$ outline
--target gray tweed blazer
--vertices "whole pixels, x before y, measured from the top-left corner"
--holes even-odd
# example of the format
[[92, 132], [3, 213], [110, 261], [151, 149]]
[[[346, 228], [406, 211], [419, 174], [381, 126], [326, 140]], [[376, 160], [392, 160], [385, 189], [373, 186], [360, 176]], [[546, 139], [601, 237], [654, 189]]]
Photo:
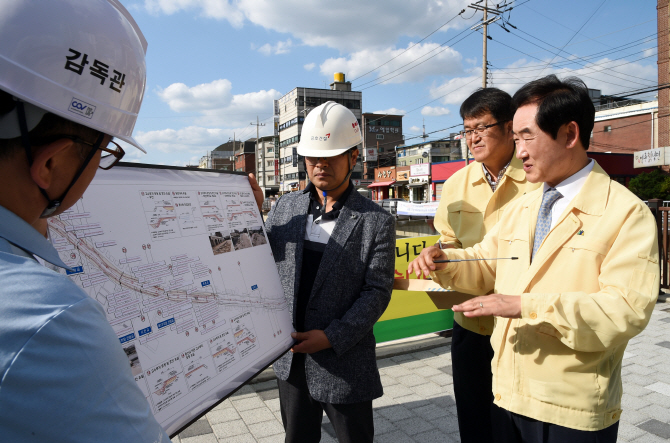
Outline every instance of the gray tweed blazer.
[[[368, 401], [384, 395], [376, 362], [373, 326], [386, 309], [391, 297], [394, 275], [395, 219], [373, 202], [353, 191], [344, 203], [323, 256], [308, 303], [305, 321], [306, 330], [320, 329], [324, 331], [333, 347], [306, 356], [305, 368], [308, 388], [311, 396], [321, 402], [338, 404]], [[282, 196], [268, 215], [266, 229], [291, 315], [295, 312], [302, 263], [309, 197], [308, 193], [295, 192]], [[293, 354], [289, 351], [273, 364], [277, 377], [284, 380], [288, 379]]]

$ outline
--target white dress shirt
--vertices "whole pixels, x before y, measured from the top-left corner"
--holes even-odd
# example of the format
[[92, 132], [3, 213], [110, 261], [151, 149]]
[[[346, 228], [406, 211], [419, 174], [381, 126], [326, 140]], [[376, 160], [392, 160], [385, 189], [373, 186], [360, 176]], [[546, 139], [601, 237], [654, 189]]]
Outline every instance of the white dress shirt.
[[[558, 199], [554, 204], [551, 211], [552, 220], [550, 229], [553, 229], [570, 203], [582, 188], [595, 163], [593, 159], [589, 159], [589, 163], [583, 168], [554, 187], [562, 196], [562, 198]], [[545, 183], [544, 184], [543, 192], [544, 192], [551, 187]]]

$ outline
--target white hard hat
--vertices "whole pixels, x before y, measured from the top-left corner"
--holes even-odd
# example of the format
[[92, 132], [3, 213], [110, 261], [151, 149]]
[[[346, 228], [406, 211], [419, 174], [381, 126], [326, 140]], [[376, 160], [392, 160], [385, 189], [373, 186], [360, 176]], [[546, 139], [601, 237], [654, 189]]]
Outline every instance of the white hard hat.
[[362, 143], [362, 136], [359, 124], [354, 114], [346, 107], [333, 101], [329, 101], [311, 110], [305, 119], [302, 127], [301, 138], [297, 150], [298, 155], [313, 157], [331, 157], [339, 155]]
[[116, 0], [0, 0], [0, 89], [34, 106], [26, 106], [26, 112], [39, 122], [44, 110], [125, 141], [146, 152], [131, 136], [144, 94], [146, 78], [145, 57], [147, 42], [129, 12]]

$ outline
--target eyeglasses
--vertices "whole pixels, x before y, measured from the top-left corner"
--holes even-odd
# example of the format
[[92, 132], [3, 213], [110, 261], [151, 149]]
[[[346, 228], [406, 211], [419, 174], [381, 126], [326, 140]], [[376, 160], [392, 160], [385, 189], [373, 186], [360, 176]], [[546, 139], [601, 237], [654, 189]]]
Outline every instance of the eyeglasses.
[[506, 120], [486, 125], [479, 126], [473, 129], [468, 129], [464, 130], [464, 134], [466, 138], [470, 138], [474, 135], [480, 135], [483, 137], [487, 136], [488, 129], [495, 126], [503, 124], [510, 120]]
[[[121, 146], [115, 142], [110, 140], [110, 144], [114, 145], [117, 148], [114, 150], [107, 147], [98, 146], [97, 148], [104, 152], [103, 153], [100, 160], [99, 169], [108, 170], [115, 166], [124, 156], [125, 152]], [[70, 135], [54, 135], [52, 136], [48, 136], [48, 140], [42, 140], [39, 144], [49, 143], [59, 139], [66, 138], [78, 143], [93, 147], [96, 147], [95, 144], [82, 139], [76, 136]]]

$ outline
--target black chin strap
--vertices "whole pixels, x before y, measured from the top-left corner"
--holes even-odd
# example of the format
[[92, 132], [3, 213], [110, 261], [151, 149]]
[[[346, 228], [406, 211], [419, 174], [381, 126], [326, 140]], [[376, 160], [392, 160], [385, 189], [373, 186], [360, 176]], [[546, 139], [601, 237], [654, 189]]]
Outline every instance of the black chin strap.
[[[321, 212], [322, 216], [326, 213], [327, 201], [327, 192], [330, 192], [337, 189], [341, 186], [346, 182], [348, 181], [355, 167], [355, 164], [350, 167], [350, 169], [348, 173], [342, 182], [336, 186], [330, 189], [326, 190], [322, 190], [322, 194], [324, 198], [324, 201]], [[350, 151], [349, 150], [348, 156], [350, 163], [351, 161], [352, 155]]]
[[[60, 198], [52, 200], [44, 189], [38, 186], [41, 193], [47, 201], [47, 205], [39, 218], [46, 218], [53, 214], [61, 205], [63, 201], [66, 197], [69, 191], [76, 182], [92, 159], [104, 139], [104, 134], [100, 133], [94, 145], [69, 185]], [[33, 160], [29, 137], [29, 132], [27, 128], [27, 123], [23, 101], [17, 100], [16, 104], [19, 123], [21, 134], [21, 138], [28, 162], [29, 168], [33, 165]]]

